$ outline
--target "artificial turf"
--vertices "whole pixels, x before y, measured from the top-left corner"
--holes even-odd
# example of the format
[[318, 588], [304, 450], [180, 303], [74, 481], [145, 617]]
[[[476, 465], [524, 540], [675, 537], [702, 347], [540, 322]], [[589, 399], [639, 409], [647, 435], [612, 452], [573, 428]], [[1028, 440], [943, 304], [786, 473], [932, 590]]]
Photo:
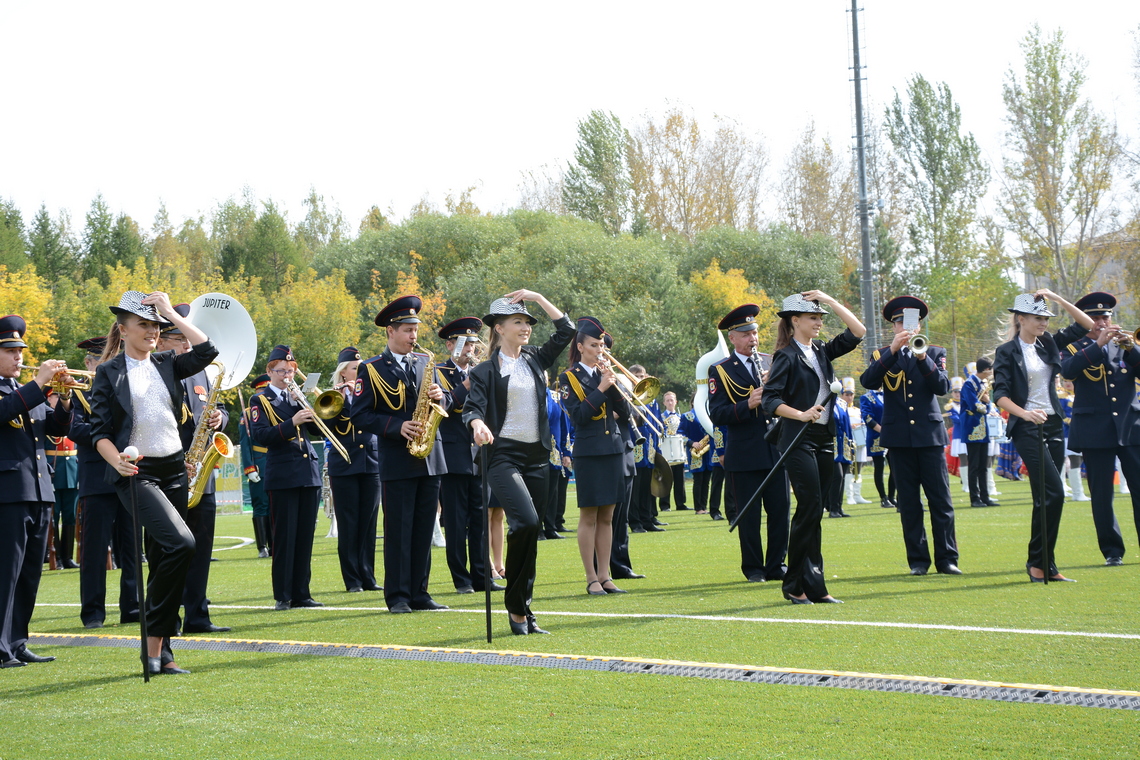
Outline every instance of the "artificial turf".
[[[782, 757], [1020, 757], [1047, 751], [1065, 757], [1134, 756], [1134, 713], [1119, 710], [1010, 704], [914, 695], [469, 664], [195, 651], [178, 656], [194, 675], [141, 682], [135, 650], [38, 646], [57, 662], [3, 671], [0, 689], [6, 715], [0, 757], [144, 757], [154, 755], [209, 757]], [[632, 535], [633, 565], [648, 578], [620, 583], [630, 594], [589, 598], [574, 539], [540, 543], [534, 610], [551, 636], [511, 637], [497, 598], [493, 645], [485, 642], [481, 595], [455, 595], [441, 549], [434, 550], [431, 591], [437, 600], [465, 611], [389, 616], [379, 593], [345, 593], [324, 518], [318, 526], [311, 588], [326, 608], [273, 612], [267, 560], [259, 560], [253, 547], [229, 550], [231, 536], [252, 536], [249, 517], [220, 516], [210, 590], [215, 624], [232, 626], [234, 638], [474, 648], [640, 657], [1131, 690], [1140, 690], [1140, 640], [1036, 632], [1140, 634], [1136, 534], [1126, 496], [1115, 501], [1130, 553], [1123, 567], [1103, 567], [1087, 503], [1067, 503], [1057, 549], [1058, 565], [1078, 584], [1030, 584], [1024, 571], [1029, 511], [1028, 484], [1000, 481], [1002, 507], [971, 510], [953, 479], [962, 576], [908, 576], [897, 514], [873, 504], [846, 508], [852, 519], [823, 519], [823, 544], [830, 591], [847, 604], [794, 607], [782, 599], [778, 583], [747, 584], [739, 570], [737, 540], [722, 523], [688, 512], [665, 512], [666, 533]], [[44, 633], [87, 633], [78, 621], [78, 571], [45, 572], [32, 629]], [[1014, 629], [1001, 631], [842, 625], [857, 622]], [[108, 626], [106, 633], [137, 634], [137, 625]], [[675, 618], [665, 615], [702, 615], [720, 619]]]

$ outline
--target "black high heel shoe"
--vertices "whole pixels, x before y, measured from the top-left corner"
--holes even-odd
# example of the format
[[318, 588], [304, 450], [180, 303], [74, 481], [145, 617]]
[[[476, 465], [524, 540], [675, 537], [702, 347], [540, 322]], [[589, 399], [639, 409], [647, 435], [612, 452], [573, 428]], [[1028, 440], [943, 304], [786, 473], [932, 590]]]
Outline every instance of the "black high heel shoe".
[[509, 621], [511, 632], [515, 635], [528, 635], [529, 631], [528, 619], [518, 623], [509, 617]]
[[810, 599], [806, 598], [801, 599], [784, 592], [783, 595], [785, 599], [790, 601], [794, 604], [798, 604], [800, 605], [807, 604], [809, 605], [814, 603]]
[[[598, 582], [603, 585], [602, 586], [603, 591], [608, 594], [623, 594], [628, 592], [617, 587], [613, 584], [613, 580], [609, 578]], [[610, 583], [613, 588], [606, 588], [604, 583]]]
[[[1058, 572], [1056, 575], [1050, 576], [1049, 581], [1052, 582], [1078, 582], [1074, 579], [1071, 579], [1064, 576]], [[1031, 582], [1036, 583], [1045, 583], [1044, 577], [1040, 578], [1034, 577], [1030, 571], [1031, 563], [1026, 563], [1026, 571]]]
[[[590, 595], [605, 595], [607, 593], [602, 585], [602, 582], [597, 580], [588, 582], [587, 587], [587, 593]], [[600, 590], [596, 592], [591, 590], [591, 586], [598, 583]]]
[[192, 671], [173, 666], [168, 667], [163, 665], [163, 657], [148, 658], [148, 671], [151, 676], [162, 675], [169, 675], [190, 674]]

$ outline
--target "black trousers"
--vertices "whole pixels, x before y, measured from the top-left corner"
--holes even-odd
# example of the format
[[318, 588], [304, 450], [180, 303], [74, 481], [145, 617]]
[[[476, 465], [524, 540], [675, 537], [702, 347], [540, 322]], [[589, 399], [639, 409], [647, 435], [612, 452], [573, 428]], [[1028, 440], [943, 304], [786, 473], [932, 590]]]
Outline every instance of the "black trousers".
[[831, 485], [827, 494], [825, 502], [826, 509], [830, 512], [841, 512], [843, 503], [843, 491], [844, 479], [849, 469], [850, 465], [836, 461], [835, 464]]
[[[785, 576], [784, 561], [788, 551], [790, 502], [787, 476], [781, 473], [773, 477], [759, 498], [767, 517], [767, 562], [761, 537], [761, 504], [754, 504], [743, 516], [737, 526], [741, 555], [741, 570], [746, 579], [762, 574], [765, 578], [778, 579]], [[733, 494], [735, 503], [744, 506], [762, 484], [771, 470], [754, 470], [750, 471], [735, 471], [727, 473], [729, 491]]]
[[469, 586], [478, 591], [485, 590], [485, 533], [481, 491], [481, 479], [479, 475], [457, 474], [441, 475], [442, 526], [447, 538], [446, 555], [447, 563], [455, 588]]
[[550, 478], [557, 481], [557, 500], [555, 503], [554, 516], [553, 520], [556, 531], [566, 531], [565, 516], [567, 501], [568, 486], [570, 481], [570, 474], [568, 472], [560, 476], [556, 477], [553, 473]]
[[195, 550], [187, 575], [182, 600], [185, 615], [184, 627], [191, 630], [206, 627], [211, 624], [208, 607], [207, 590], [215, 530], [216, 514], [216, 493], [205, 493], [196, 507], [188, 509], [186, 523], [195, 539]]
[[1116, 458], [1120, 459], [1121, 474], [1129, 484], [1135, 525], [1140, 533], [1140, 446], [1121, 446], [1112, 448], [1085, 448], [1083, 452], [1088, 479], [1088, 483], [1092, 512], [1100, 549], [1104, 557], [1124, 557], [1125, 544], [1114, 513], [1113, 502], [1115, 497], [1113, 479]]
[[136, 622], [139, 613], [135, 577], [135, 562], [132, 521], [129, 511], [121, 502], [117, 494], [93, 494], [82, 498], [82, 518], [83, 526], [81, 538], [80, 575], [81, 620], [84, 624], [105, 622], [106, 583], [108, 547], [113, 544], [120, 575], [118, 603], [121, 623]]
[[825, 579], [821, 545], [821, 520], [824, 509], [824, 496], [828, 491], [834, 476], [834, 435], [829, 433], [826, 425], [811, 424], [796, 448], [789, 453], [785, 461], [788, 478], [797, 500], [795, 512], [791, 520], [786, 571], [783, 586], [784, 594], [796, 596], [804, 594], [813, 601], [828, 596]]
[[184, 455], [180, 452], [166, 457], [143, 457], [138, 461], [139, 473], [132, 478], [120, 478], [115, 486], [121, 503], [129, 510], [131, 502], [131, 480], [135, 484], [139, 521], [146, 533], [146, 553], [148, 570], [145, 611], [148, 635], [156, 637], [177, 636], [180, 630], [179, 611], [189, 569], [195, 550], [195, 539], [185, 521], [188, 494]]
[[629, 547], [629, 529], [628, 522], [634, 484], [634, 475], [627, 475], [625, 479], [623, 497], [615, 506], [612, 518], [612, 537], [610, 567], [610, 573], [613, 578], [626, 578], [634, 574]]
[[944, 448], [940, 446], [923, 447], [893, 447], [888, 452], [891, 469], [895, 477], [898, 491], [898, 503], [908, 564], [912, 568], [928, 569], [931, 563], [930, 550], [924, 525], [923, 507], [920, 498], [920, 490], [925, 493], [930, 514], [935, 566], [939, 568], [958, 562], [954, 513], [952, 503]]
[[330, 476], [329, 480], [334, 502], [338, 535], [338, 556], [342, 578], [346, 588], [374, 588], [378, 585], [375, 576], [375, 554], [380, 495], [379, 473], [368, 473], [342, 476]]
[[538, 442], [526, 443], [506, 438], [498, 438], [489, 454], [488, 481], [492, 492], [503, 509], [509, 529], [506, 544], [505, 574], [506, 586], [504, 603], [509, 612], [516, 615], [530, 615], [536, 571], [537, 546], [540, 523], [539, 515], [544, 509], [547, 496], [547, 479], [549, 472], [549, 452]]
[[[677, 506], [677, 509], [685, 509], [690, 508], [685, 506], [685, 464], [679, 464], [668, 467], [673, 474], [673, 500]], [[669, 492], [661, 498], [660, 505], [661, 509], [669, 509]]]
[[[1048, 573], [1054, 575], [1058, 573], [1054, 551], [1064, 503], [1064, 493], [1060, 474], [1064, 461], [1063, 425], [1060, 415], [1052, 414], [1042, 427], [1021, 421], [1013, 428], [1012, 440], [1027, 469], [1033, 497], [1031, 536], [1028, 548], [1028, 564], [1044, 571], [1044, 555], [1047, 548], [1050, 560]], [[1042, 508], [1048, 529], [1048, 542], [1042, 542]], [[1045, 458], [1041, 457], [1039, 432], [1045, 436]], [[1041, 485], [1042, 477], [1044, 481], [1043, 491]]]
[[896, 496], [896, 488], [894, 472], [893, 469], [888, 476], [886, 489], [884, 486], [884, 471], [887, 460], [887, 454], [879, 456], [871, 457], [874, 467], [874, 478], [877, 491], [881, 500], [888, 499], [894, 501]]
[[[711, 469], [709, 504], [708, 508], [711, 515], [716, 515], [721, 514], [721, 499], [725, 475], [724, 467], [716, 466]], [[727, 493], [725, 501], [725, 510], [729, 515], [730, 520], [735, 517], [735, 503], [730, 510]]]
[[989, 447], [989, 441], [975, 442], [967, 441], [968, 483], [971, 503], [987, 502], [989, 498], [987, 473], [990, 466]]
[[279, 489], [265, 489], [270, 503], [273, 548], [271, 573], [274, 599], [279, 602], [297, 602], [310, 599], [311, 562], [314, 532], [320, 497], [320, 488], [316, 486]]
[[693, 482], [693, 487], [694, 509], [697, 511], [704, 511], [708, 509], [709, 485], [711, 474], [710, 470], [692, 472]]
[[651, 493], [652, 478], [654, 472], [652, 468], [637, 467], [634, 479], [632, 496], [628, 519], [631, 528], [644, 530], [653, 525], [655, 521], [652, 504], [654, 500]]
[[557, 532], [559, 526], [558, 517], [558, 506], [560, 495], [564, 494], [568, 478], [564, 476], [562, 468], [551, 467], [548, 476], [547, 496], [542, 514], [540, 516], [543, 533]]
[[0, 662], [14, 659], [16, 652], [26, 645], [29, 625], [34, 609], [46, 551], [53, 502], [17, 502], [0, 505]]
[[414, 608], [431, 600], [428, 587], [431, 564], [431, 543], [440, 491], [441, 476], [423, 476], [381, 482], [382, 505], [384, 517], [384, 579], [385, 599], [389, 608], [401, 602], [408, 604]]

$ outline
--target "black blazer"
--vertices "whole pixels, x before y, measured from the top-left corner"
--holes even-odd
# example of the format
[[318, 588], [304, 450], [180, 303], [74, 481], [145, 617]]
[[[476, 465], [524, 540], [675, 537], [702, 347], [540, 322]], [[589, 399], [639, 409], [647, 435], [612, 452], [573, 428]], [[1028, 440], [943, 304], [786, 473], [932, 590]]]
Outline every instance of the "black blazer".
[[861, 376], [860, 383], [869, 390], [883, 390], [883, 408], [879, 440], [881, 448], [912, 448], [947, 445], [948, 439], [938, 397], [950, 393], [950, 382], [946, 364], [946, 349], [930, 344], [921, 363], [907, 347], [895, 353], [888, 346], [874, 351], [871, 362]]
[[[574, 457], [623, 454], [628, 450], [632, 456], [631, 428], [627, 423], [632, 410], [614, 385], [604, 392], [598, 389], [600, 382], [597, 370], [591, 375], [579, 363], [563, 372], [560, 378], [560, 386], [562, 403], [575, 429]], [[571, 376], [583, 392], [586, 398], [580, 399], [571, 381]]]
[[[470, 372], [471, 386], [465, 400], [462, 420], [469, 429], [473, 420], [478, 419], [483, 421], [497, 439], [506, 415], [508, 381], [500, 375], [499, 358], [500, 352], [497, 348], [487, 360], [482, 362]], [[526, 346], [521, 347], [521, 355], [533, 374], [537, 407], [539, 411], [539, 442], [549, 451], [551, 447], [551, 435], [548, 417], [546, 413], [546, 384], [542, 373], [552, 366], [575, 335], [575, 327], [564, 313], [560, 318], [554, 321], [556, 330], [542, 347]]]
[[[128, 445], [133, 427], [132, 405], [124, 352], [97, 367], [91, 391], [91, 444], [94, 449], [101, 439], [110, 439], [121, 453]], [[184, 402], [184, 393], [180, 381], [203, 371], [219, 353], [211, 341], [207, 340], [192, 347], [188, 353], [177, 355], [172, 351], [153, 353], [149, 356], [167, 387], [177, 419]], [[105, 468], [105, 482], [115, 484], [121, 476], [108, 464]]]
[[[806, 410], [815, 405], [820, 388], [819, 376], [808, 362], [800, 348], [794, 342], [775, 352], [764, 389], [762, 405], [766, 413], [775, 419], [777, 407], [786, 404], [798, 410]], [[862, 342], [848, 328], [825, 343], [820, 340], [812, 340], [812, 347], [824, 376], [829, 382], [834, 379], [833, 360], [854, 350]], [[804, 423], [799, 421], [785, 418], [781, 422], [778, 446], [781, 451], [787, 448]], [[831, 435], [835, 435], [834, 407], [835, 401], [833, 397], [830, 406], [830, 414], [827, 427]]]
[[73, 391], [72, 422], [69, 437], [76, 445], [79, 469], [78, 482], [79, 497], [98, 495], [113, 495], [117, 493], [114, 487], [104, 481], [106, 462], [94, 448], [91, 441], [90, 415], [87, 406], [88, 402], [81, 391]]
[[747, 398], [756, 385], [750, 371], [734, 354], [710, 367], [708, 371], [709, 392], [707, 405], [710, 418], [714, 424], [725, 428], [725, 452], [722, 465], [728, 471], [771, 470], [778, 458], [775, 448], [765, 439], [771, 421], [769, 415], [764, 413], [763, 404], [753, 409], [748, 408]]
[[[450, 415], [441, 422], [439, 430], [448, 474], [475, 475], [473, 441], [470, 428], [462, 417], [469, 391], [463, 384], [465, 375], [450, 358], [444, 363], [436, 365], [439, 383], [444, 390], [451, 393], [453, 404]], [[467, 376], [474, 369], [467, 370]]]
[[[319, 458], [308, 436], [321, 438], [321, 432], [315, 423], [304, 423], [298, 428], [291, 418], [300, 410], [300, 406], [286, 401], [287, 395], [278, 393], [276, 388], [264, 387], [250, 399], [250, 436], [257, 444], [266, 448], [265, 460], [262, 472], [262, 485], [268, 491], [320, 486]], [[339, 458], [340, 454], [333, 450], [329, 456]]]
[[[994, 369], [993, 401], [997, 406], [1000, 399], [1008, 397], [1016, 404], [1024, 408], [1029, 399], [1028, 377], [1018, 334], [1013, 339], [998, 346], [995, 352]], [[1045, 333], [1037, 339], [1035, 347], [1039, 356], [1051, 369], [1048, 385], [1049, 398], [1055, 414], [1064, 415], [1056, 392], [1056, 375], [1061, 372], [1061, 361], [1060, 350], [1087, 334], [1087, 329], [1074, 323], [1054, 334]], [[1007, 425], [1007, 435], [1012, 436], [1022, 419], [1010, 413]]]
[[334, 436], [349, 453], [351, 461], [347, 461], [331, 446], [326, 454], [329, 477], [337, 477], [359, 475], [378, 475], [380, 471], [379, 448], [377, 435], [357, 428], [351, 421], [351, 407], [355, 397], [350, 395], [346, 400], [341, 412], [335, 419], [327, 420], [326, 424]]

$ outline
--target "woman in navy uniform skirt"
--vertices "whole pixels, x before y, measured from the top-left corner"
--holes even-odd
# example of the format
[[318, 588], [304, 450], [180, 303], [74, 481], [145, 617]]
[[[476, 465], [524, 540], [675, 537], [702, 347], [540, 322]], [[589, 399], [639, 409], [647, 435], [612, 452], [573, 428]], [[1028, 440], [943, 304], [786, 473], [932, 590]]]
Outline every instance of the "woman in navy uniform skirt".
[[[552, 366], [574, 335], [570, 319], [539, 293], [521, 289], [493, 302], [483, 322], [491, 328], [487, 359], [472, 370], [470, 391], [463, 412], [463, 421], [471, 428], [473, 440], [478, 446], [491, 445], [487, 455], [489, 485], [505, 512], [510, 531], [507, 540], [505, 605], [509, 611], [511, 632], [517, 635], [548, 633], [538, 627], [531, 609], [540, 518], [545, 508], [551, 439], [546, 403], [545, 370]], [[542, 347], [527, 346], [536, 319], [526, 311], [523, 301], [537, 302], [554, 323], [556, 330]]]
[[[1031, 531], [1026, 568], [1032, 582], [1044, 582], [1045, 556], [1049, 557], [1048, 568], [1051, 581], [1069, 581], [1057, 569], [1053, 553], [1064, 503], [1064, 494], [1060, 473], [1064, 464], [1063, 415], [1056, 392], [1056, 377], [1061, 371], [1060, 349], [1084, 337], [1095, 324], [1090, 316], [1049, 290], [1039, 290], [1034, 294], [1019, 294], [1009, 311], [1013, 314], [1008, 342], [1001, 344], [995, 351], [993, 397], [997, 406], [1009, 413], [1007, 432], [1027, 468], [1033, 497]], [[1071, 315], [1075, 323], [1053, 334], [1048, 333], [1048, 319], [1053, 316], [1044, 298], [1055, 301]], [[1041, 532], [1043, 507], [1048, 525], [1047, 548]], [[1040, 455], [1042, 434], [1045, 439], [1045, 458]]]
[[307, 436], [320, 436], [320, 431], [313, 423], [313, 411], [298, 404], [286, 388], [296, 372], [297, 365], [288, 346], [278, 345], [270, 353], [266, 369], [271, 383], [252, 398], [250, 404], [251, 435], [256, 443], [267, 448], [266, 463], [262, 481], [269, 499], [272, 528], [272, 583], [276, 610], [304, 607], [319, 607], [324, 605], [312, 599], [310, 588], [312, 546], [320, 494], [320, 481], [317, 455]]
[[343, 394], [345, 404], [340, 415], [328, 424], [334, 436], [351, 455], [351, 461], [347, 461], [334, 451], [327, 461], [329, 477], [338, 528], [338, 554], [342, 576], [347, 592], [382, 591], [376, 580], [374, 569], [380, 494], [378, 442], [374, 434], [356, 428], [349, 419], [357, 373], [361, 358], [356, 347], [347, 347], [339, 352], [338, 365], [333, 374], [332, 389]]
[[[131, 477], [136, 481], [138, 520], [146, 530], [148, 573], [146, 607], [148, 666], [151, 674], [188, 672], [178, 668], [169, 649], [169, 637], [179, 633], [179, 608], [195, 547], [194, 536], [185, 521], [188, 494], [186, 465], [177, 419], [185, 399], [181, 380], [203, 371], [219, 353], [206, 335], [175, 311], [166, 294], [128, 291], [111, 311], [118, 316], [108, 337], [91, 390], [91, 440], [107, 465], [107, 482], [114, 485], [124, 506], [131, 504]], [[170, 322], [177, 326], [192, 344], [190, 352], [178, 355], [171, 351], [154, 353], [161, 328]], [[129, 462], [123, 450], [133, 445], [141, 455], [136, 462]]]
[[629, 405], [615, 386], [616, 378], [611, 367], [599, 361], [603, 346], [604, 329], [599, 321], [591, 317], [581, 317], [577, 324], [577, 333], [569, 351], [569, 367], [560, 377], [562, 401], [575, 428], [574, 461], [580, 517], [577, 538], [587, 581], [587, 592], [592, 595], [623, 592], [610, 579], [597, 577], [609, 568], [612, 543], [612, 519], [615, 506], [624, 496], [625, 480], [625, 437], [616, 421], [632, 414]]
[[[795, 604], [817, 602], [833, 603], [840, 602], [828, 593], [823, 572], [820, 523], [823, 511], [823, 501], [835, 472], [834, 451], [835, 441], [834, 398], [825, 406], [830, 384], [834, 379], [832, 361], [856, 349], [865, 334], [865, 327], [848, 309], [826, 294], [815, 290], [785, 297], [777, 330], [776, 348], [761, 399], [765, 411], [772, 416], [783, 417], [778, 446], [784, 452], [805, 423], [809, 428], [785, 461], [789, 477], [797, 502], [790, 529], [787, 569], [783, 583], [783, 596]], [[848, 327], [826, 343], [817, 339], [826, 311], [819, 305], [821, 301], [831, 307]]]

